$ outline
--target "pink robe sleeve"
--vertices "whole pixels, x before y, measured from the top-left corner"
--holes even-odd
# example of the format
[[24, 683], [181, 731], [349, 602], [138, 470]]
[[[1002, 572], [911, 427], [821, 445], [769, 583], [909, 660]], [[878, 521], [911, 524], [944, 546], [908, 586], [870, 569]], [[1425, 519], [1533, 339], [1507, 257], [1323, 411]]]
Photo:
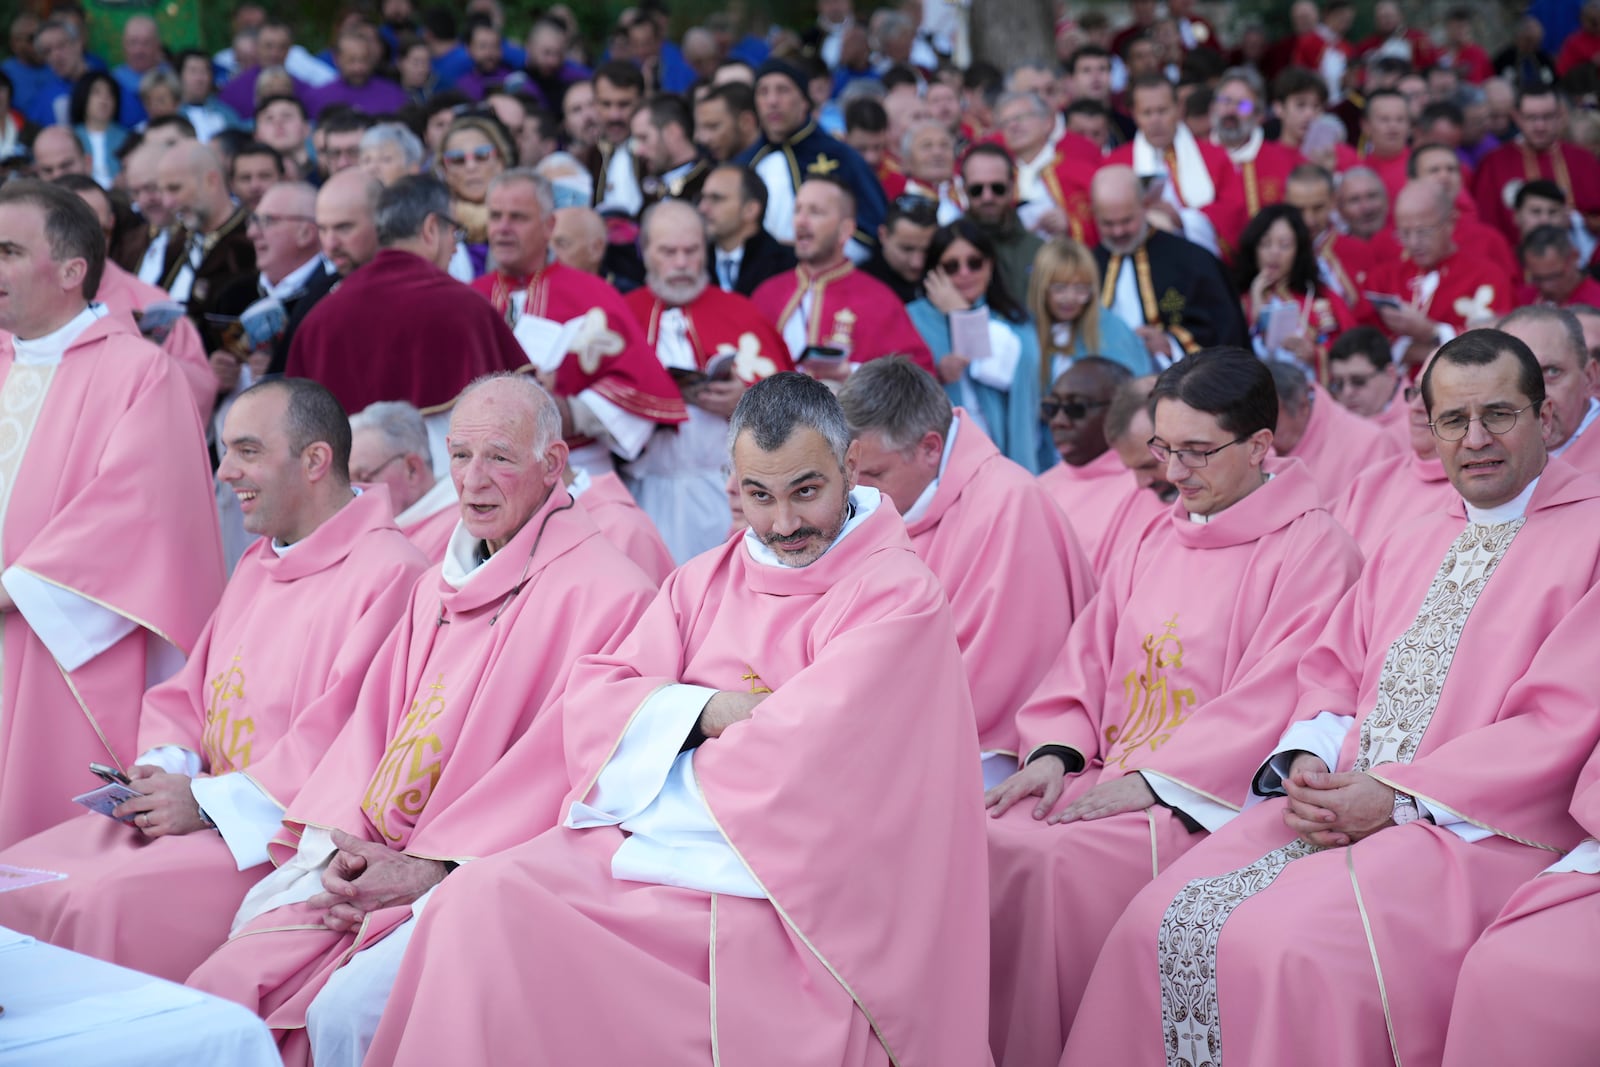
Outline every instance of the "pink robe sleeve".
[[188, 383], [203, 423], [209, 422], [214, 409], [218, 387], [216, 378], [210, 367], [201, 337], [193, 322], [188, 317], [180, 317], [175, 322], [162, 347], [177, 363]]

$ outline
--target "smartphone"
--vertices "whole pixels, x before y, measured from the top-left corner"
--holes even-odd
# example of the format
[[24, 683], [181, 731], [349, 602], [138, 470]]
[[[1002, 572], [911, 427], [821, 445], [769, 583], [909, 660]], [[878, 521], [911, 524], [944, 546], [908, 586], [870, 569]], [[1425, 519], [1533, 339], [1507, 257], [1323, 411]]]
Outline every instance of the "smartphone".
[[849, 360], [849, 354], [846, 350], [835, 347], [813, 345], [806, 348], [801, 354], [798, 361], [802, 364], [810, 364], [821, 367], [834, 368], [840, 367]]
[[1364, 291], [1363, 295], [1374, 307], [1384, 307], [1398, 309], [1403, 306], [1401, 300], [1396, 296], [1368, 291]]
[[100, 763], [90, 762], [88, 766], [91, 772], [109, 784], [131, 785], [130, 780], [124, 773], [117, 769]]

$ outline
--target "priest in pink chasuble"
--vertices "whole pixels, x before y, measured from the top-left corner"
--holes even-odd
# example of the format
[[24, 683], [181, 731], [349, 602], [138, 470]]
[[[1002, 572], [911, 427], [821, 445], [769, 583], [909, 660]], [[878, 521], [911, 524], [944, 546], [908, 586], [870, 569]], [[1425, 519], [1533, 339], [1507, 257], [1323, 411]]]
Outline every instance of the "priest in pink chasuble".
[[1269, 750], [1293, 709], [1296, 668], [1360, 569], [1356, 546], [1322, 506], [1319, 491], [1302, 463], [1271, 455], [1278, 404], [1271, 372], [1254, 354], [1232, 347], [1198, 352], [1164, 372], [1152, 390], [1153, 432], [1148, 441], [1180, 497], [1112, 561], [1095, 596], [1037, 690], [1016, 715], [1025, 768], [988, 794], [992, 963], [991, 1038], [999, 1064], [1052, 1065], [1061, 1055], [1099, 946], [1125, 905], [1157, 873], [1232, 819], [1245, 802], [1248, 774]]
[[[262, 1015], [276, 1033], [288, 1063], [358, 1064], [374, 1029], [396, 964], [430, 891], [462, 863], [526, 840], [552, 825], [568, 784], [563, 762], [562, 720], [554, 706], [574, 663], [588, 653], [609, 650], [625, 635], [655, 590], [649, 580], [607, 540], [561, 484], [566, 454], [556, 405], [530, 377], [494, 376], [470, 386], [453, 408], [448, 443], [463, 516], [442, 563], [425, 572], [413, 589], [407, 611], [365, 678], [351, 717], [289, 808], [268, 853], [277, 867], [247, 893], [228, 941], [190, 976], [189, 984], [243, 1003]], [[520, 747], [515, 789], [464, 800], [515, 743]]]
[[246, 529], [259, 537], [243, 557], [187, 663], [177, 675], [147, 692], [139, 725], [138, 763], [129, 769], [136, 797], [118, 812], [129, 824], [87, 812], [0, 851], [0, 863], [67, 874], [67, 878], [0, 895], [0, 924], [55, 944], [179, 982], [226, 939], [231, 918], [248, 889], [267, 872], [267, 844], [280, 829], [284, 810], [348, 718], [365, 672], [400, 617], [425, 560], [393, 524], [385, 488], [354, 494], [346, 473], [350, 437], [345, 412], [324, 388], [306, 379], [273, 379], [241, 394], [226, 415], [219, 480], [240, 498]]
[[[621, 648], [580, 662], [563, 701], [571, 782], [560, 824], [536, 840], [456, 872], [424, 913], [370, 1054], [378, 1063], [761, 1064], [768, 1066], [986, 1064], [987, 947], [976, 733], [945, 591], [913, 550], [893, 503], [855, 482], [856, 459], [844, 415], [823, 382], [787, 372], [754, 385], [731, 418], [733, 468], [750, 530], [677, 569]], [[597, 1004], [625, 1005], [613, 1024], [597, 1025]]]
[[[8, 183], [0, 194], [0, 447], [0, 664], [0, 848], [84, 812], [69, 799], [100, 784], [86, 769], [91, 761], [126, 769], [136, 757], [141, 702], [146, 688], [180, 669], [221, 595], [224, 575], [212, 484], [200, 420], [183, 373], [171, 357], [140, 337], [132, 324], [92, 303], [105, 258], [105, 238], [94, 213], [77, 195], [59, 187], [26, 181]], [[108, 537], [122, 533], [121, 550], [108, 551]]]
[[1578, 666], [1590, 660], [1600, 608], [1600, 482], [1545, 454], [1551, 413], [1537, 359], [1508, 332], [1470, 331], [1442, 348], [1421, 381], [1440, 456], [1461, 501], [1396, 529], [1375, 551], [1299, 668], [1291, 724], [1259, 768], [1233, 784], [1249, 789], [1252, 806], [1164, 871], [1133, 900], [1105, 941], [1062, 1062], [1149, 1064], [1442, 1062], [1454, 980], [1465, 954], [1517, 887], [1583, 838], [1567, 809], [1581, 767], [1600, 737], [1590, 680]]

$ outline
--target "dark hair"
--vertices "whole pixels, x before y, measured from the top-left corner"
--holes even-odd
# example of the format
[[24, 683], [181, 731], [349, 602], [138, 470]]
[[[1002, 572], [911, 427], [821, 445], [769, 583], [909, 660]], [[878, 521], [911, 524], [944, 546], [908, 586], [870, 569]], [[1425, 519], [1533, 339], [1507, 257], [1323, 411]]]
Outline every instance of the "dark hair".
[[423, 29], [430, 35], [442, 41], [458, 39], [458, 23], [454, 13], [448, 6], [437, 5], [424, 11], [420, 19]]
[[1385, 99], [1392, 99], [1397, 100], [1406, 108], [1409, 119], [1409, 105], [1404, 95], [1396, 89], [1385, 88], [1374, 90], [1366, 96], [1366, 101], [1363, 107], [1363, 114], [1370, 112], [1373, 103]]
[[1176, 100], [1176, 87], [1163, 74], [1157, 73], [1139, 75], [1129, 83], [1127, 99], [1131, 108], [1135, 91], [1142, 89], [1164, 88]]
[[272, 159], [274, 168], [281, 177], [285, 172], [282, 155], [275, 149], [261, 142], [251, 140], [240, 145], [234, 155], [233, 159], [235, 166], [240, 158], [248, 156], [266, 156]]
[[677, 94], [664, 92], [651, 95], [641, 107], [649, 113], [651, 125], [661, 131], [670, 125], [678, 125], [686, 138], [692, 141], [695, 127], [692, 112], [684, 97]]
[[867, 97], [859, 97], [846, 104], [843, 110], [843, 116], [846, 130], [873, 133], [886, 132], [888, 123], [886, 110], [880, 101]]
[[1566, 194], [1559, 184], [1552, 180], [1540, 178], [1525, 182], [1518, 190], [1514, 199], [1514, 210], [1520, 210], [1525, 206], [1528, 199], [1535, 198], [1550, 200], [1565, 205], [1568, 201]]
[[1407, 160], [1406, 171], [1408, 179], [1416, 179], [1418, 175], [1418, 160], [1424, 154], [1430, 152], [1444, 152], [1459, 160], [1455, 150], [1448, 145], [1441, 142], [1434, 141], [1417, 144], [1411, 148]]
[[1518, 246], [1519, 260], [1525, 263], [1530, 256], [1555, 251], [1565, 254], [1575, 251], [1569, 233], [1565, 228], [1552, 225], [1542, 225], [1535, 228], [1523, 237]]
[[1409, 61], [1400, 57], [1387, 55], [1371, 61], [1368, 67], [1368, 74], [1392, 75], [1398, 78], [1402, 78], [1417, 73], [1415, 69]]
[[1184, 104], [1184, 118], [1195, 118], [1202, 117], [1208, 114], [1214, 97], [1213, 91], [1204, 84], [1198, 84], [1188, 95]]
[[308, 118], [308, 113], [303, 102], [293, 95], [287, 94], [274, 94], [258, 101], [255, 107], [254, 116], [258, 120], [267, 108], [275, 104], [286, 102], [294, 106], [300, 113], [303, 119]]
[[995, 313], [1013, 323], [1023, 323], [1029, 320], [1026, 311], [1015, 302], [1004, 285], [994, 243], [971, 218], [962, 217], [940, 227], [935, 233], [930, 243], [925, 261], [929, 271], [936, 270], [945, 252], [959, 239], [970, 244], [991, 264], [991, 277], [985, 296], [990, 309]]
[[983, 96], [986, 103], [992, 104], [1004, 87], [1004, 76], [1001, 70], [994, 64], [984, 60], [974, 60], [968, 67], [963, 76], [963, 89], [978, 92]]
[[1222, 430], [1242, 440], [1262, 429], [1276, 431], [1278, 415], [1278, 396], [1271, 372], [1266, 363], [1245, 349], [1233, 346], [1220, 346], [1201, 350], [1186, 357], [1170, 367], [1159, 376], [1151, 392], [1148, 409], [1152, 419], [1159, 400], [1171, 399], [1216, 417]]
[[1365, 359], [1376, 370], [1382, 370], [1393, 365], [1392, 349], [1389, 341], [1382, 331], [1372, 326], [1363, 325], [1352, 328], [1337, 338], [1330, 347], [1328, 353], [1329, 365], [1360, 357]]
[[1011, 153], [1000, 144], [989, 142], [981, 142], [974, 145], [963, 155], [957, 168], [958, 172], [964, 176], [966, 163], [975, 158], [989, 157], [1001, 160], [1006, 164], [1009, 173], [1014, 180], [1016, 172], [1016, 165], [1015, 160]]
[[937, 226], [937, 202], [929, 197], [916, 194], [902, 194], [889, 202], [883, 225], [885, 230], [891, 232], [899, 221], [905, 220], [918, 227], [930, 227]]
[[1299, 210], [1287, 204], [1280, 203], [1264, 207], [1246, 226], [1238, 241], [1235, 265], [1235, 277], [1241, 291], [1247, 291], [1259, 270], [1257, 249], [1270, 228], [1280, 220], [1288, 224], [1295, 239], [1295, 254], [1286, 279], [1287, 287], [1296, 294], [1307, 295], [1315, 291], [1319, 274], [1310, 234]]
[[192, 59], [204, 62], [211, 77], [215, 79], [215, 68], [211, 57], [205, 52], [196, 48], [188, 48], [180, 50], [174, 57], [172, 64], [174, 73], [181, 79], [184, 66]]
[[1080, 47], [1070, 55], [1066, 63], [1065, 70], [1068, 75], [1075, 75], [1080, 61], [1084, 59], [1095, 58], [1111, 59], [1110, 52], [1104, 48], [1093, 44], [1087, 44]]
[[602, 78], [617, 88], [630, 89], [642, 96], [646, 90], [645, 82], [641, 71], [628, 62], [613, 60], [602, 64], [594, 71], [593, 79], [597, 84]]
[[1105, 104], [1096, 100], [1085, 98], [1074, 101], [1065, 109], [1064, 114], [1068, 119], [1075, 115], [1080, 115], [1111, 120], [1111, 111]]
[[1499, 329], [1483, 328], [1467, 331], [1443, 345], [1422, 375], [1420, 386], [1425, 406], [1431, 418], [1433, 412], [1432, 379], [1438, 367], [1446, 363], [1459, 366], [1485, 366], [1493, 363], [1508, 351], [1519, 363], [1518, 387], [1536, 407], [1542, 405], [1546, 397], [1543, 372], [1531, 349], [1520, 339]]
[[747, 84], [740, 82], [728, 82], [710, 89], [701, 102], [719, 100], [724, 103], [730, 114], [736, 121], [740, 114], [756, 114], [756, 107], [753, 89]]
[[86, 112], [89, 96], [94, 86], [100, 82], [108, 85], [112, 95], [113, 103], [111, 123], [117, 125], [121, 109], [121, 88], [113, 77], [105, 71], [89, 71], [77, 80], [72, 88], [69, 104], [69, 123], [76, 126], [84, 124], [86, 120]]
[[1127, 434], [1138, 411], [1149, 407], [1149, 397], [1154, 378], [1147, 376], [1128, 379], [1117, 387], [1110, 399], [1104, 418], [1104, 432], [1108, 444], [1112, 444]]
[[349, 483], [349, 463], [352, 441], [349, 416], [331, 391], [313, 380], [304, 378], [277, 377], [252, 385], [240, 397], [259, 391], [279, 390], [288, 394], [284, 425], [291, 454], [298, 456], [314, 443], [325, 442], [331, 450], [331, 468], [335, 478], [341, 484]]
[[764, 216], [770, 194], [765, 183], [752, 167], [741, 164], [729, 162], [716, 166], [711, 173], [719, 171], [734, 171], [740, 175], [740, 188], [741, 204], [755, 202], [760, 206], [760, 214]]
[[559, 141], [561, 134], [561, 122], [555, 115], [536, 103], [530, 101], [525, 105], [527, 110], [527, 118], [534, 122], [538, 131], [537, 136], [539, 140]]
[[1285, 101], [1290, 97], [1309, 92], [1315, 93], [1323, 106], [1327, 104], [1329, 97], [1329, 91], [1325, 80], [1318, 74], [1300, 66], [1292, 66], [1284, 69], [1272, 80], [1269, 96], [1271, 104]]
[[469, 43], [473, 33], [480, 29], [487, 29], [499, 36], [493, 25], [493, 21], [486, 15], [479, 13], [475, 13], [467, 16], [465, 22], [463, 40]]
[[1542, 97], [1546, 96], [1556, 99], [1558, 103], [1562, 102], [1562, 95], [1555, 86], [1546, 84], [1536, 80], [1528, 80], [1520, 83], [1517, 88], [1515, 106], [1520, 110], [1524, 100], [1530, 97]]
[[1290, 173], [1286, 182], [1305, 182], [1314, 181], [1325, 185], [1331, 194], [1336, 186], [1334, 176], [1325, 168], [1316, 163], [1299, 163]]
[[1419, 114], [1417, 125], [1424, 128], [1442, 120], [1449, 122], [1459, 127], [1465, 123], [1465, 117], [1461, 107], [1449, 100], [1429, 102]]
[[81, 292], [86, 300], [93, 301], [98, 292], [106, 258], [106, 237], [94, 212], [77, 194], [59, 186], [34, 179], [15, 179], [0, 186], [0, 204], [27, 204], [38, 208], [45, 215], [45, 233], [49, 242], [52, 259], [58, 263], [75, 258], [83, 258], [87, 264]]
[[919, 86], [919, 76], [915, 70], [903, 64], [895, 64], [885, 71], [881, 77], [881, 82], [886, 93], [902, 85]]
[[318, 125], [325, 136], [340, 133], [363, 132], [377, 124], [377, 119], [356, 107], [341, 107], [336, 110], [332, 108], [325, 109], [319, 118]]

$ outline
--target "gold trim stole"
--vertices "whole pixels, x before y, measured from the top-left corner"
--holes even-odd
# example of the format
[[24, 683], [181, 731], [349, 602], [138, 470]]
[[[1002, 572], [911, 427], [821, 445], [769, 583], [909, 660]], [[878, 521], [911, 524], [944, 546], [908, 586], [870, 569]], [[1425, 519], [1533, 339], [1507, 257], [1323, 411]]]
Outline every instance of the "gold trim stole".
[[[1570, 177], [1561, 143], [1557, 142], [1550, 150], [1552, 174], [1551, 178], [1565, 194], [1568, 202], [1576, 210], [1576, 205]], [[1537, 154], [1524, 141], [1518, 141], [1526, 181], [1538, 180], [1543, 178], [1542, 168]]]
[[[1, 541], [12, 495], [25, 455], [59, 362], [27, 365], [13, 361], [0, 390], [0, 537]], [[0, 694], [3, 694], [4, 642], [0, 639]], [[4, 713], [4, 702], [0, 700], [0, 714]]]
[[[1448, 549], [1410, 627], [1391, 644], [1383, 663], [1375, 709], [1363, 720], [1355, 770], [1363, 773], [1383, 763], [1410, 763], [1434, 715], [1462, 633], [1472, 610], [1525, 520], [1521, 518], [1494, 526], [1470, 523]], [[1242, 903], [1269, 887], [1289, 863], [1319, 850], [1298, 838], [1242, 868], [1213, 877], [1192, 880], [1180, 890], [1165, 913], [1158, 934], [1158, 956], [1164, 1030], [1169, 1063], [1222, 1065], [1222, 1036], [1217, 983], [1218, 947], [1224, 923]]]

